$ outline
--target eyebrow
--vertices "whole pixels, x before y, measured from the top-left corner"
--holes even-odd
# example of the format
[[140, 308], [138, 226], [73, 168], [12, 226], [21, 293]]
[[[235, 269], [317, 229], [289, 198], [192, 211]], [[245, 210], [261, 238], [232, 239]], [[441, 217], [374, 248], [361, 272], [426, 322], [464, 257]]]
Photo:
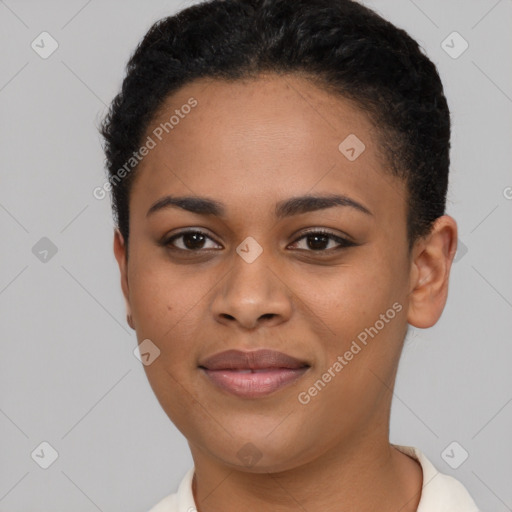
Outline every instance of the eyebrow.
[[[278, 202], [275, 209], [275, 214], [278, 219], [329, 208], [337, 206], [350, 207], [368, 215], [374, 215], [370, 210], [358, 202], [344, 195], [330, 194], [332, 195], [307, 195], [295, 197]], [[147, 217], [158, 211], [169, 208], [179, 208], [200, 215], [211, 215], [223, 218], [226, 218], [226, 210], [223, 204], [213, 199], [206, 197], [192, 196], [178, 197], [167, 195], [156, 201], [149, 209], [145, 217]]]

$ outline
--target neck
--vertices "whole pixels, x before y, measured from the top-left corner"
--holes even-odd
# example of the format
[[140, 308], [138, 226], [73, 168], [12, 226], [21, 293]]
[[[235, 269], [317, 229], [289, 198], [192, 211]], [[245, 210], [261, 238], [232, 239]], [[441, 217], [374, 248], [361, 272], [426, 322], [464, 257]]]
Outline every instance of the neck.
[[191, 449], [195, 464], [193, 492], [198, 512], [221, 512], [252, 510], [275, 512], [278, 506], [280, 512], [302, 510], [318, 510], [337, 512], [341, 510], [415, 512], [421, 497], [422, 473], [419, 463], [391, 446], [387, 438], [360, 437], [356, 440], [332, 447], [321, 455], [308, 462], [284, 471], [255, 473], [236, 469], [222, 464], [191, 445]]

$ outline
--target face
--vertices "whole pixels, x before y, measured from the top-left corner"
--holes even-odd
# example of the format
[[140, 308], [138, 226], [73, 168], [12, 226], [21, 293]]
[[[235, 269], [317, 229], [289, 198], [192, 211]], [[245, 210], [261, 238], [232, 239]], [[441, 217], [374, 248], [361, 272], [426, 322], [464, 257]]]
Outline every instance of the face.
[[[331, 451], [354, 449], [363, 438], [387, 439], [387, 424], [393, 380], [408, 322], [435, 323], [444, 305], [442, 292], [436, 302], [411, 304], [420, 276], [437, 275], [424, 259], [411, 260], [407, 250], [405, 187], [387, 174], [377, 145], [377, 129], [354, 104], [319, 89], [299, 76], [262, 76], [256, 80], [232, 82], [200, 80], [186, 86], [168, 99], [146, 133], [156, 143], [139, 165], [130, 198], [129, 261], [120, 234], [116, 233], [114, 248], [120, 266], [122, 287], [139, 343], [149, 338], [152, 355], [161, 352], [145, 369], [150, 384], [167, 415], [188, 439], [194, 458], [201, 456], [229, 466], [259, 472], [297, 467]], [[222, 387], [201, 365], [207, 357], [231, 349], [249, 352], [261, 349], [277, 350], [302, 362], [303, 370], [279, 370], [244, 395]], [[167, 195], [176, 198], [195, 196], [215, 203], [192, 202], [151, 207]], [[269, 392], [265, 385], [284, 375], [293, 375], [285, 384]], [[298, 199], [304, 196], [323, 197], [341, 196], [333, 202]], [[167, 133], [160, 128], [176, 111], [180, 111]], [[248, 465], [244, 454], [258, 460], [255, 466]], [[251, 378], [238, 372], [238, 383]]]

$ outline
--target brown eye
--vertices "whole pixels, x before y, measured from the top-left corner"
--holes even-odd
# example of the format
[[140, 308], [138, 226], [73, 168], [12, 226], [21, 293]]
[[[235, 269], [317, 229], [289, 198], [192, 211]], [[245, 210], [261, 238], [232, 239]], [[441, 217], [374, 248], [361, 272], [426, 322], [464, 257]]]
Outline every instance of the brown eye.
[[[162, 245], [173, 250], [179, 250], [193, 252], [197, 252], [203, 249], [211, 249], [215, 247], [205, 247], [206, 241], [209, 240], [213, 241], [207, 234], [199, 230], [189, 230], [173, 235], [162, 242]], [[176, 245], [175, 241], [182, 238], [181, 247]]]
[[[329, 232], [321, 230], [311, 231], [304, 234], [292, 244], [295, 245], [300, 241], [305, 239], [306, 241], [305, 248], [301, 248], [301, 250], [305, 250], [311, 252], [326, 252], [356, 245], [355, 243], [346, 239]], [[333, 247], [328, 247], [330, 242], [333, 242], [339, 245]]]

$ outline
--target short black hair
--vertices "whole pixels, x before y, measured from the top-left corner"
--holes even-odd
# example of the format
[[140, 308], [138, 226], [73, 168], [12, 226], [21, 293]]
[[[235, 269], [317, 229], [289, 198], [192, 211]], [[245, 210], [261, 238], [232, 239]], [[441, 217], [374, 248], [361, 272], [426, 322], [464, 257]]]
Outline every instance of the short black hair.
[[188, 7], [176, 14], [156, 21], [130, 56], [121, 90], [114, 99], [99, 129], [105, 140], [104, 148], [112, 194], [112, 208], [117, 225], [127, 245], [129, 237], [129, 196], [137, 166], [120, 181], [117, 172], [141, 145], [143, 136], [168, 96], [195, 79], [206, 78], [229, 80], [256, 78], [263, 73], [292, 73], [310, 80], [319, 87], [352, 101], [366, 113], [377, 128], [378, 144], [385, 169], [405, 182], [407, 193], [407, 234], [410, 251], [414, 242], [429, 233], [435, 220], [445, 213], [450, 157], [450, 114], [437, 68], [414, 39], [367, 7], [353, 0], [208, 0]]

